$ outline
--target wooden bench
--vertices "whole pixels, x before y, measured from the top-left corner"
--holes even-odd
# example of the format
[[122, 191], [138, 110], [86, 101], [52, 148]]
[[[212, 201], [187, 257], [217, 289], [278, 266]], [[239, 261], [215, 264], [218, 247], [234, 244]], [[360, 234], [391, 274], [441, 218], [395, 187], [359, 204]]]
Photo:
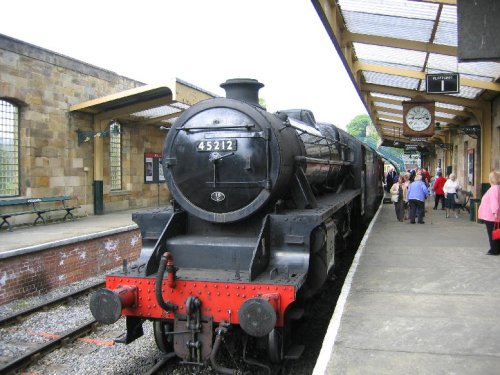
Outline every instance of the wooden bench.
[[7, 219], [16, 216], [30, 214], [36, 214], [37, 216], [33, 224], [34, 226], [40, 221], [46, 224], [45, 218], [41, 215], [45, 213], [55, 211], [66, 211], [63, 221], [68, 217], [75, 219], [71, 211], [80, 207], [80, 205], [67, 205], [67, 202], [73, 199], [71, 196], [55, 196], [53, 197], [28, 198], [0, 199], [0, 208], [5, 207], [16, 207], [17, 210], [10, 212], [4, 212], [0, 213], [0, 217], [4, 221], [0, 224], [0, 228], [2, 228], [4, 224], [7, 225], [9, 231], [13, 231], [11, 225]]

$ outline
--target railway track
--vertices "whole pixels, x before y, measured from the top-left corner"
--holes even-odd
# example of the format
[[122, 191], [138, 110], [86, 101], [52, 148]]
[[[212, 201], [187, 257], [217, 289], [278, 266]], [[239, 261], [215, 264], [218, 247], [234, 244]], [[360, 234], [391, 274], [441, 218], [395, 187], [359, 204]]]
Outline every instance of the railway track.
[[[0, 350], [0, 374], [8, 374], [26, 367], [49, 352], [64, 345], [69, 342], [86, 334], [93, 330], [97, 323], [94, 319], [90, 318], [83, 323], [78, 324], [59, 333], [53, 334], [45, 332], [37, 332], [23, 328], [23, 322], [39, 313], [50, 315], [59, 313], [51, 310], [53, 309], [57, 310], [57, 306], [70, 303], [85, 294], [95, 289], [104, 285], [103, 280], [64, 294], [58, 297], [15, 312], [0, 318], [0, 325], [2, 340], [9, 349], [7, 352]], [[66, 324], [64, 310], [61, 314], [60, 325], [63, 326]]]
[[106, 286], [104, 281], [100, 281], [95, 283], [75, 290], [71, 292], [66, 293], [58, 297], [42, 303], [37, 304], [21, 310], [12, 313], [3, 317], [0, 317], [0, 327], [2, 327], [9, 323], [13, 322], [27, 315], [47, 308], [56, 304], [65, 302], [85, 293], [89, 292], [93, 289]]
[[54, 338], [47, 342], [37, 346], [29, 351], [25, 354], [12, 360], [6, 364], [0, 366], [0, 373], [4, 374], [8, 374], [25, 367], [32, 363], [34, 360], [39, 359], [40, 355], [47, 353], [61, 346], [66, 342], [82, 336], [93, 330], [93, 327], [98, 323], [93, 319], [85, 323], [60, 335], [54, 335]]

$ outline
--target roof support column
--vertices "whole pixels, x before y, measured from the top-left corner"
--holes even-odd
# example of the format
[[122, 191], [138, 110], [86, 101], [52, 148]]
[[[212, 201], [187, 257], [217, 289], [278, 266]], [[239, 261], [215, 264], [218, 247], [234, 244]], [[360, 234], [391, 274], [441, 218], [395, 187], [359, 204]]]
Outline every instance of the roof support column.
[[[445, 148], [445, 153], [444, 151], [445, 158], [444, 169], [443, 169], [445, 178], [448, 178], [448, 173], [447, 166], [452, 167], [453, 157], [453, 141], [452, 137], [451, 132], [447, 132], [445, 138], [445, 143], [446, 143], [452, 147], [450, 148]], [[457, 172], [452, 170], [453, 174]]]
[[104, 151], [103, 142], [102, 129], [105, 129], [107, 122], [106, 120], [96, 119], [94, 121], [94, 130], [96, 135], [99, 135], [94, 137], [94, 171], [93, 192], [94, 214], [97, 215], [104, 215], [103, 190], [104, 161]]
[[489, 187], [489, 174], [491, 170], [492, 148], [492, 114], [491, 103], [487, 102], [483, 102], [480, 109], [471, 109], [471, 110], [480, 123], [481, 132], [480, 145], [480, 151], [481, 169], [480, 173], [481, 191], [481, 196], [485, 193]]

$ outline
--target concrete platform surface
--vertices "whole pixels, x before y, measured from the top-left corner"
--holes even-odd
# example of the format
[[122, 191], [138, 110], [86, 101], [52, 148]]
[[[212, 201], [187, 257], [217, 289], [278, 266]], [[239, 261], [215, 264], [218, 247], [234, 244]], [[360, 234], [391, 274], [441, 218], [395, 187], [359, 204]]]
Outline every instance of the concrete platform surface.
[[84, 237], [88, 237], [100, 232], [109, 231], [119, 231], [130, 230], [138, 227], [132, 220], [132, 213], [142, 209], [129, 210], [109, 213], [102, 215], [91, 215], [77, 218], [73, 221], [58, 222], [48, 223], [47, 225], [39, 224], [35, 226], [29, 226], [15, 227], [11, 233], [5, 229], [0, 231], [0, 257], [6, 256], [10, 253], [40, 249], [57, 243], [63, 241], [70, 241], [77, 238]]
[[445, 218], [445, 211], [428, 209], [424, 224], [399, 223], [396, 219], [393, 204], [383, 204], [359, 249], [344, 286], [313, 374], [385, 374], [500, 374], [500, 257], [484, 255], [489, 249], [485, 225], [470, 221], [468, 213], [463, 213], [457, 218]]

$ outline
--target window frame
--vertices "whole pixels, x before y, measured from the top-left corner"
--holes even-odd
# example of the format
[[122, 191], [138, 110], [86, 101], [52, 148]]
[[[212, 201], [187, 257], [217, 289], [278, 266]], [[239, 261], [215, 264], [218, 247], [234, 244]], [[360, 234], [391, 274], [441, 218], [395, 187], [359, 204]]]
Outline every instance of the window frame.
[[21, 177], [20, 173], [21, 169], [21, 164], [20, 125], [20, 121], [21, 107], [17, 104], [5, 98], [0, 97], [0, 130], [2, 130], [1, 127], [9, 125], [7, 123], [3, 124], [3, 119], [6, 119], [6, 115], [4, 118], [4, 114], [8, 111], [4, 111], [5, 103], [14, 108], [15, 118], [13, 126], [14, 128], [12, 140], [16, 143], [17, 141], [16, 150], [12, 151], [12, 154], [15, 154], [16, 162], [15, 164], [2, 164], [0, 157], [0, 168], [5, 165], [16, 165], [17, 167], [16, 174], [13, 178], [13, 183], [15, 179], [16, 191], [8, 194], [7, 190], [3, 191], [0, 184], [0, 198], [3, 198], [20, 196], [21, 186]]
[[[123, 170], [122, 149], [123, 145], [122, 140], [122, 125], [117, 121], [112, 121], [109, 126], [109, 145], [110, 167], [110, 190], [114, 192], [123, 190]], [[114, 168], [118, 168], [119, 181], [119, 185], [115, 184], [117, 180], [114, 176]], [[117, 156], [112, 153], [118, 149], [119, 155]], [[113, 162], [118, 161], [118, 166]], [[117, 146], [115, 143], [118, 139]], [[116, 127], [118, 127], [118, 131], [116, 131]]]

